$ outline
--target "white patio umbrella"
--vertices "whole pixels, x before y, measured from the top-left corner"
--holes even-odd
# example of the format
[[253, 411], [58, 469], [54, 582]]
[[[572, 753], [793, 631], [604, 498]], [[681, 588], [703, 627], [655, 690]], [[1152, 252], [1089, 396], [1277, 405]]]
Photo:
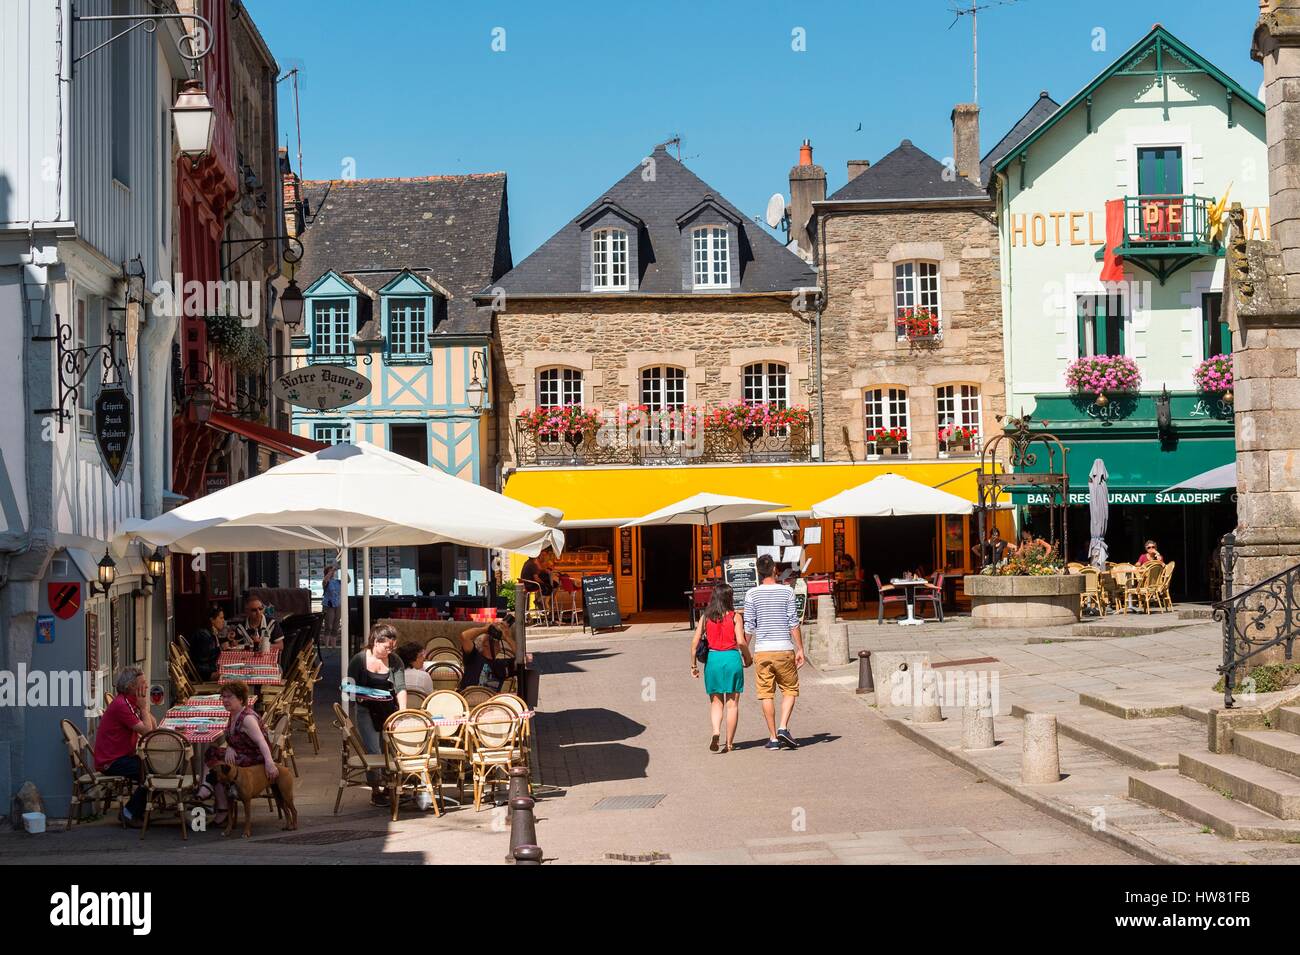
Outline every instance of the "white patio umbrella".
[[1183, 490], [1212, 490], [1235, 489], [1237, 485], [1236, 463], [1234, 461], [1199, 474], [1169, 488], [1163, 493], [1168, 493]]
[[652, 525], [685, 524], [705, 526], [742, 519], [769, 512], [784, 509], [788, 505], [758, 500], [703, 492], [665, 506], [640, 518], [624, 523], [623, 527]]
[[[334, 549], [340, 552], [342, 568], [348, 568], [348, 548], [363, 547], [365, 568], [369, 569], [368, 548], [443, 543], [517, 551], [533, 556], [548, 546], [562, 551], [564, 536], [554, 511], [537, 509], [365, 442], [336, 445], [283, 464], [151, 519], [124, 522], [113, 546], [122, 554], [131, 538], [176, 551], [199, 552]], [[347, 585], [342, 586], [343, 666], [346, 672], [348, 639]], [[369, 595], [367, 591], [365, 620], [369, 618]]]
[[812, 516], [816, 519], [847, 517], [883, 517], [912, 515], [971, 514], [974, 509], [973, 503], [950, 493], [911, 480], [899, 475], [888, 473], [812, 505]]
[[1108, 525], [1108, 471], [1102, 458], [1095, 458], [1089, 474], [1090, 541], [1088, 553], [1090, 562], [1099, 570], [1104, 569], [1108, 553], [1104, 538]]

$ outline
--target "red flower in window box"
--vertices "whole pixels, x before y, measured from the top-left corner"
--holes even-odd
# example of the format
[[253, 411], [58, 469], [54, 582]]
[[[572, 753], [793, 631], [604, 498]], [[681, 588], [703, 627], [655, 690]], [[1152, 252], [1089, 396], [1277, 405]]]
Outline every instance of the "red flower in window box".
[[876, 428], [869, 436], [870, 441], [878, 445], [887, 446], [895, 446], [907, 440], [908, 432], [906, 428], [894, 427], [890, 428]]
[[899, 311], [896, 318], [898, 335], [910, 339], [932, 339], [938, 336], [940, 328], [940, 324], [938, 316], [928, 308], [904, 308]]

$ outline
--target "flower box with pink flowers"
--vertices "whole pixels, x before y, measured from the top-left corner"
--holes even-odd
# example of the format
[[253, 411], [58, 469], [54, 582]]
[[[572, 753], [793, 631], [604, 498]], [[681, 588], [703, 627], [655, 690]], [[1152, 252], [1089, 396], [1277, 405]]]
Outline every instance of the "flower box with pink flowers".
[[1136, 363], [1127, 356], [1096, 355], [1080, 357], [1069, 364], [1065, 374], [1066, 385], [1078, 393], [1101, 396], [1110, 393], [1128, 393], [1138, 391], [1142, 382], [1141, 373]]

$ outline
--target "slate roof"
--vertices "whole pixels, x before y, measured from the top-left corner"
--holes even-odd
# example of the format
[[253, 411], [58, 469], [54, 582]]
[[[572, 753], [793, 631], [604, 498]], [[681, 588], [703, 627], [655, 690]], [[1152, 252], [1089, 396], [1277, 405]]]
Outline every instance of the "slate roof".
[[1050, 96], [1047, 91], [1043, 90], [1036, 101], [1024, 115], [1007, 133], [1003, 138], [988, 151], [981, 163], [981, 180], [986, 186], [992, 181], [992, 169], [999, 162], [1044, 122], [1054, 114], [1060, 107]]
[[334, 270], [353, 283], [377, 290], [404, 268], [450, 291], [446, 318], [434, 331], [444, 334], [490, 334], [492, 327], [490, 310], [476, 306], [471, 295], [511, 269], [506, 174], [495, 173], [413, 178], [303, 181], [302, 189], [309, 208], [302, 237], [305, 253], [296, 278], [304, 289], [327, 271]]
[[807, 264], [731, 204], [715, 189], [658, 146], [652, 153], [655, 174], [652, 181], [646, 181], [642, 162], [597, 197], [554, 235], [495, 284], [509, 293], [539, 295], [590, 295], [581, 290], [581, 221], [607, 198], [642, 222], [639, 256], [643, 271], [636, 292], [608, 293], [629, 296], [691, 292], [683, 287], [678, 219], [709, 198], [738, 220], [740, 263], [740, 293], [771, 292], [816, 285], [815, 274]]
[[910, 140], [905, 139], [896, 148], [828, 197], [828, 201], [860, 201], [934, 199], [987, 199], [987, 192], [964, 177], [944, 178], [945, 165], [914, 145]]

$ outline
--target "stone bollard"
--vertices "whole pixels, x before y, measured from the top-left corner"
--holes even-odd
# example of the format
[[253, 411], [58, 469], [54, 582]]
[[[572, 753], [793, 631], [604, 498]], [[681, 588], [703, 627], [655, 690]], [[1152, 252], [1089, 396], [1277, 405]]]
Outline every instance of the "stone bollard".
[[987, 688], [980, 688], [976, 700], [967, 700], [968, 704], [963, 710], [963, 727], [962, 748], [968, 750], [993, 748], [995, 744], [994, 727], [994, 715], [992, 709], [991, 695]]
[[848, 624], [837, 623], [829, 626], [823, 632], [822, 659], [826, 666], [840, 666], [850, 662], [848, 640]]
[[919, 670], [919, 676], [913, 677], [920, 680], [919, 695], [914, 686], [913, 691], [912, 723], [937, 723], [943, 720], [939, 699], [937, 672], [927, 666]]
[[816, 610], [818, 627], [823, 629], [835, 623], [836, 618], [833, 598], [831, 595], [823, 594], [816, 597]]
[[[529, 796], [528, 782], [529, 778], [529, 770], [524, 767], [514, 767], [509, 770], [508, 791], [507, 805], [511, 805], [516, 798]], [[507, 864], [516, 862], [514, 852], [519, 846], [524, 844], [520, 839], [520, 834], [514, 824], [514, 813], [510, 812], [510, 839], [508, 851], [505, 857]]]
[[858, 652], [859, 668], [858, 685], [856, 691], [857, 695], [875, 691], [870, 658], [870, 651], [864, 650]]
[[511, 836], [513, 861], [517, 865], [541, 865], [543, 852], [537, 844], [533, 808], [536, 802], [532, 797], [526, 795], [510, 799], [511, 815]]
[[1059, 782], [1061, 775], [1057, 731], [1057, 719], [1055, 715], [1044, 713], [1027, 713], [1023, 720], [1022, 781], [1027, 784], [1042, 784]]

